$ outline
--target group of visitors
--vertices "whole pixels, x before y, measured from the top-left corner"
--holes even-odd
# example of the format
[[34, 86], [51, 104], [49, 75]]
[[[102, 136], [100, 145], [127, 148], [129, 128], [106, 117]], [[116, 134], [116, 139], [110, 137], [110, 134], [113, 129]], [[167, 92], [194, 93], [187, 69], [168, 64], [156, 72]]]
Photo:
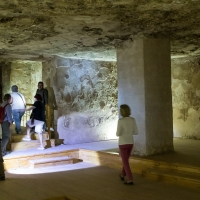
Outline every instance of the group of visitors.
[[[0, 147], [3, 151], [0, 151], [0, 180], [5, 180], [3, 161], [2, 156], [7, 155], [6, 148], [7, 144], [8, 144], [11, 132], [11, 128], [13, 123], [13, 117], [15, 124], [15, 130], [17, 134], [21, 134], [21, 119], [25, 112], [32, 110], [31, 116], [29, 121], [27, 121], [26, 126], [27, 135], [22, 139], [26, 141], [31, 141], [30, 132], [31, 128], [35, 126], [35, 132], [39, 134], [40, 146], [38, 149], [43, 150], [44, 148], [42, 140], [42, 132], [45, 127], [45, 105], [48, 104], [48, 91], [43, 88], [43, 82], [38, 82], [38, 88], [34, 97], [34, 104], [26, 110], [26, 102], [24, 96], [18, 92], [18, 88], [16, 85], [12, 86], [12, 94], [4, 94], [4, 101], [1, 105], [1, 109], [4, 109], [5, 114], [2, 124], [1, 122], [2, 132], [2, 142], [0, 142]], [[130, 117], [131, 113], [131, 110], [129, 106], [125, 104], [120, 106], [120, 114], [122, 118], [118, 120], [118, 123], [116, 135], [119, 137], [118, 143], [119, 145], [120, 155], [122, 159], [123, 167], [121, 173], [119, 177], [123, 182], [126, 178], [125, 185], [133, 185], [133, 179], [131, 169], [129, 163], [129, 158], [131, 154], [134, 142], [133, 135], [137, 135], [137, 128], [136, 123], [134, 118]]]
[[[48, 92], [43, 86], [43, 82], [39, 82], [38, 84], [38, 88], [34, 97], [34, 103], [31, 107], [26, 109], [26, 101], [24, 97], [24, 95], [19, 92], [18, 93], [18, 88], [15, 84], [11, 87], [12, 93], [10, 94], [5, 94], [0, 109], [0, 116], [2, 111], [4, 113], [3, 114], [0, 118], [1, 129], [0, 130], [2, 136], [0, 138], [2, 140], [1, 145], [1, 150], [2, 156], [3, 156], [9, 153], [6, 150], [7, 145], [9, 141], [11, 134], [11, 130], [13, 122], [15, 122], [15, 130], [16, 134], [20, 134], [22, 133], [21, 126], [21, 121], [22, 117], [26, 111], [28, 111], [32, 110], [31, 116], [29, 122], [28, 120], [26, 124], [27, 132], [27, 136], [22, 139], [26, 140], [30, 139], [30, 129], [31, 127], [35, 127], [35, 132], [41, 135], [43, 128], [46, 129], [45, 122], [45, 105], [48, 104]], [[43, 149], [42, 146], [40, 146], [39, 149]], [[38, 121], [42, 121], [39, 124]], [[40, 141], [42, 145], [42, 140], [40, 140]]]
[[35, 132], [39, 134], [40, 145], [39, 150], [43, 150], [44, 148], [42, 140], [42, 135], [43, 129], [46, 129], [45, 122], [45, 107], [48, 103], [48, 90], [44, 89], [43, 85], [43, 81], [38, 83], [38, 88], [34, 97], [34, 102], [32, 106], [28, 108], [26, 108], [26, 102], [23, 94], [22, 94], [18, 92], [18, 88], [15, 84], [11, 87], [12, 93], [10, 94], [5, 94], [3, 98], [3, 102], [0, 107], [0, 163], [0, 180], [5, 180], [4, 168], [3, 163], [3, 158], [1, 158], [9, 153], [6, 149], [8, 143], [11, 135], [11, 130], [13, 122], [15, 122], [15, 128], [16, 134], [20, 134], [22, 133], [21, 126], [21, 121], [22, 117], [26, 111], [32, 111], [30, 118], [31, 119], [26, 122], [26, 127], [27, 135], [22, 139], [26, 141], [32, 140], [30, 138], [30, 130], [33, 126], [35, 128]]

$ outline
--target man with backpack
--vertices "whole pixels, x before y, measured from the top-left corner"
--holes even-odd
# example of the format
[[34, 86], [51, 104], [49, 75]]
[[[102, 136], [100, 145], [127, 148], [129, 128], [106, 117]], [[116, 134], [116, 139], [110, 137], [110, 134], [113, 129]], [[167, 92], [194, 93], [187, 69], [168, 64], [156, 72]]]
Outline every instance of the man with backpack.
[[2, 150], [2, 156], [4, 156], [8, 154], [7, 150], [6, 152], [6, 147], [9, 141], [11, 135], [11, 131], [13, 120], [12, 115], [12, 111], [10, 103], [11, 99], [11, 95], [9, 94], [5, 94], [3, 100], [5, 101], [1, 104], [0, 111], [0, 121], [2, 129], [2, 142], [1, 146]]

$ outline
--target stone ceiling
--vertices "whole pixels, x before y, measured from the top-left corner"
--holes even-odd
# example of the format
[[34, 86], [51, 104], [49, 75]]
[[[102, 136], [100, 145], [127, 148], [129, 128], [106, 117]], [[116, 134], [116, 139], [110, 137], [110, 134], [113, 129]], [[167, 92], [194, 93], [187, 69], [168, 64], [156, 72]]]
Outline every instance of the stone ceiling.
[[111, 60], [115, 60], [115, 46], [126, 40], [131, 40], [142, 37], [169, 37], [171, 40], [171, 50], [172, 56], [187, 55], [200, 55], [200, 4], [199, 0], [108, 0], [0, 0], [0, 58], [8, 59], [15, 58], [38, 60], [48, 59], [53, 55], [59, 55], [67, 57], [79, 57], [91, 59]]

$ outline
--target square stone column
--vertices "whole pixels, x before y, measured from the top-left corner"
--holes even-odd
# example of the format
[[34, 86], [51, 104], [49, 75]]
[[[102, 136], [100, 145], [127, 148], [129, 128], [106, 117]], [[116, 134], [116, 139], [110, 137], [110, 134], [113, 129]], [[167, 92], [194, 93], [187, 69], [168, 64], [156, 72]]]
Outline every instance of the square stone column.
[[118, 102], [119, 106], [122, 104], [128, 104], [131, 109], [131, 116], [135, 118], [138, 128], [138, 135], [134, 137], [135, 144], [134, 145], [134, 153], [140, 155], [151, 155], [164, 153], [173, 151], [173, 131], [172, 108], [171, 81], [171, 69], [170, 46], [170, 41], [166, 39], [140, 39], [128, 43], [124, 43], [122, 47], [117, 49], [117, 59], [118, 81]]

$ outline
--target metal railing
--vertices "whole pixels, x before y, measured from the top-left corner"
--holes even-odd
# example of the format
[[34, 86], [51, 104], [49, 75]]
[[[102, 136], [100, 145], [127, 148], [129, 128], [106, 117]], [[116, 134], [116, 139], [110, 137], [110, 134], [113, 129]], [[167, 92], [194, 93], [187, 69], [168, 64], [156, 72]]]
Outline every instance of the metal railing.
[[[51, 122], [50, 109], [50, 108], [51, 107], [47, 105], [45, 106], [46, 108], [46, 114], [45, 112], [46, 119], [46, 123], [48, 135], [49, 139], [51, 139], [51, 129], [50, 131], [51, 125], [50, 126]], [[21, 126], [22, 126], [26, 127], [26, 123], [29, 119], [30, 121], [30, 118], [32, 110], [30, 111], [26, 111], [22, 118], [21, 122]], [[30, 108], [33, 104], [26, 104], [26, 108]]]

